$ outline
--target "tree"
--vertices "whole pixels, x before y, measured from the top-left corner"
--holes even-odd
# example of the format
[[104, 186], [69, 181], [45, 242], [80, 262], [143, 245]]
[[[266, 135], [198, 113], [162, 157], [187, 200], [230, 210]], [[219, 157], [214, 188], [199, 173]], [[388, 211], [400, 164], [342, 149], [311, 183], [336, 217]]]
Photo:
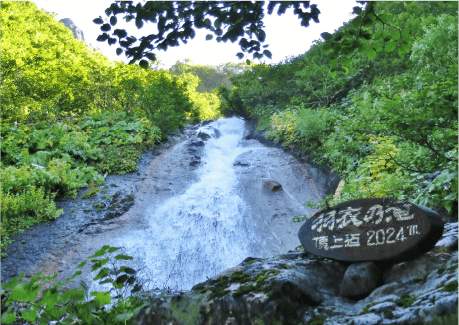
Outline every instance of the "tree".
[[[195, 28], [204, 28], [210, 32], [205, 38], [210, 41], [215, 35], [217, 42], [235, 42], [240, 39], [239, 44], [242, 50], [236, 55], [240, 58], [244, 57], [243, 51], [253, 55], [254, 60], [264, 57], [271, 58], [271, 52], [265, 48], [269, 45], [260, 46], [265, 40], [266, 34], [264, 30], [263, 18], [265, 14], [264, 2], [232, 1], [215, 2], [193, 1], [184, 2], [174, 1], [150, 1], [134, 5], [132, 1], [113, 2], [105, 11], [108, 18], [104, 20], [100, 16], [93, 21], [101, 26], [102, 34], [98, 37], [98, 41], [106, 41], [111, 45], [119, 42], [119, 46], [116, 50], [118, 55], [124, 52], [127, 57], [131, 59], [130, 63], [134, 63], [140, 60], [139, 65], [148, 68], [148, 62], [143, 57], [155, 62], [156, 57], [152, 50], [167, 50], [168, 46], [179, 46], [179, 40], [184, 43], [195, 37]], [[267, 13], [272, 14], [277, 6], [278, 15], [284, 14], [287, 9], [293, 7], [294, 13], [301, 21], [301, 25], [307, 27], [311, 19], [318, 24], [319, 11], [316, 5], [310, 5], [308, 1], [270, 1], [267, 7]], [[134, 20], [138, 29], [142, 28], [145, 22], [155, 23], [158, 29], [158, 33], [142, 37], [139, 44], [134, 45], [137, 41], [136, 37], [130, 36], [122, 29], [111, 30], [116, 24], [118, 14], [124, 14], [127, 22]], [[111, 31], [111, 36], [107, 33]]]
[[[140, 60], [139, 65], [148, 69], [148, 60], [155, 61], [156, 57], [152, 50], [166, 50], [171, 46], [178, 46], [180, 41], [186, 43], [195, 36], [195, 28], [204, 28], [210, 32], [205, 38], [210, 41], [215, 35], [217, 42], [238, 41], [242, 51], [236, 54], [242, 60], [244, 53], [253, 54], [254, 59], [265, 57], [271, 58], [271, 52], [265, 48], [269, 45], [262, 45], [266, 37], [263, 21], [265, 14], [264, 1], [224, 1], [218, 2], [196, 1], [150, 1], [134, 4], [130, 1], [120, 1], [111, 4], [105, 11], [107, 18], [98, 17], [92, 21], [100, 26], [102, 32], [97, 41], [107, 41], [109, 45], [120, 43], [115, 52], [119, 55], [124, 52], [127, 58], [131, 58], [130, 64]], [[410, 29], [401, 29], [391, 24], [391, 15], [387, 14], [378, 15], [374, 9], [374, 2], [356, 1], [361, 4], [367, 4], [364, 9], [357, 5], [353, 10], [357, 16], [348, 27], [333, 35], [326, 33], [321, 34], [325, 41], [325, 50], [331, 50], [329, 65], [333, 71], [341, 69], [346, 70], [353, 63], [349, 58], [356, 50], [367, 55], [370, 60], [374, 59], [377, 52], [392, 52], [398, 47], [399, 56], [409, 53]], [[294, 13], [301, 21], [301, 26], [308, 27], [311, 19], [318, 24], [320, 11], [315, 4], [311, 5], [309, 1], [270, 1], [265, 10], [270, 16], [278, 6], [277, 15], [283, 15], [288, 8], [293, 7]], [[139, 45], [136, 38], [128, 35], [125, 29], [112, 29], [117, 23], [119, 14], [123, 14], [126, 21], [134, 21], [138, 29], [142, 28], [145, 22], [155, 23], [159, 33], [141, 37]], [[449, 2], [448, 5], [457, 7], [457, 2]], [[383, 30], [375, 30], [379, 25]]]

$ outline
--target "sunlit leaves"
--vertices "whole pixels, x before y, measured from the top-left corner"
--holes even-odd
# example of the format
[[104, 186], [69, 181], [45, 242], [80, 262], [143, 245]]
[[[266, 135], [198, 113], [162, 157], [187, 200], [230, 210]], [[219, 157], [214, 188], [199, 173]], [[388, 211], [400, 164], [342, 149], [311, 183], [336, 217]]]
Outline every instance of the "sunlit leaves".
[[388, 42], [387, 42], [385, 46], [385, 51], [387, 52], [391, 52], [396, 48], [397, 44], [392, 40]]

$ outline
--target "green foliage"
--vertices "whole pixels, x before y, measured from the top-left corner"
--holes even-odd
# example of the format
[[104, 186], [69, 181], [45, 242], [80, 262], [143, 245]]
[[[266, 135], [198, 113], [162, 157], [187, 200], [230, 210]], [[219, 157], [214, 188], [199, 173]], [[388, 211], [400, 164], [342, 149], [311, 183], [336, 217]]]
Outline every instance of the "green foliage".
[[[457, 9], [442, 3], [428, 2], [416, 4], [407, 2], [369, 2], [364, 10], [355, 8], [357, 16], [333, 34], [323, 34], [325, 42], [317, 41], [306, 54], [277, 65], [250, 65], [251, 70], [230, 79], [235, 86], [230, 90], [223, 87], [218, 91], [222, 101], [222, 112], [254, 116], [259, 119], [258, 130], [266, 130], [265, 135], [286, 146], [293, 146], [314, 156], [315, 162], [326, 164], [338, 172], [346, 184], [340, 196], [329, 200], [330, 205], [347, 200], [365, 197], [391, 197], [410, 200], [434, 209], [445, 208], [451, 216], [457, 214], [457, 106]], [[306, 216], [298, 216], [294, 221], [302, 221]]]
[[296, 121], [296, 127], [295, 125], [296, 132], [302, 140], [302, 145], [310, 149], [318, 148], [321, 147], [326, 140], [331, 131], [334, 130], [334, 125], [336, 120], [335, 111], [328, 109], [323, 108], [319, 109], [300, 109]]
[[271, 118], [271, 130], [266, 132], [266, 137], [273, 138], [275, 142], [280, 142], [287, 146], [292, 144], [297, 143], [300, 138], [298, 136], [298, 132], [296, 129], [296, 123], [298, 112], [294, 110], [287, 109], [281, 112], [273, 114]]
[[219, 87], [223, 85], [229, 88], [233, 86], [230, 80], [230, 78], [239, 74], [246, 70], [248, 67], [243, 63], [236, 64], [232, 63], [227, 63], [216, 66], [211, 66], [193, 65], [191, 60], [186, 59], [182, 62], [178, 60], [169, 70], [170, 73], [178, 76], [187, 73], [191, 73], [199, 78], [199, 83], [196, 89], [197, 92], [202, 93], [212, 93]]
[[[63, 292], [62, 288], [82, 272], [77, 270], [74, 275], [58, 283], [53, 283], [57, 276], [45, 277], [40, 273], [33, 275], [30, 280], [24, 283], [24, 276], [22, 272], [19, 278], [13, 278], [10, 283], [2, 284], [2, 309], [7, 309], [2, 314], [1, 320], [3, 324], [12, 324], [16, 319], [36, 324], [47, 324], [52, 321], [62, 324], [82, 323], [87, 324], [134, 324], [136, 312], [148, 303], [132, 295], [141, 290], [142, 285], [136, 277], [136, 270], [125, 266], [119, 266], [118, 260], [129, 260], [133, 258], [122, 254], [113, 255], [119, 248], [105, 245], [88, 259], [92, 264], [92, 271], [100, 270], [94, 280], [99, 280], [99, 284], [111, 284], [112, 288], [108, 291], [96, 292], [87, 292], [87, 286], [82, 282], [83, 289], [71, 289]], [[17, 313], [12, 307], [12, 303], [19, 303], [23, 306]], [[83, 261], [77, 268], [83, 267], [87, 261]], [[106, 308], [108, 304], [112, 308]]]

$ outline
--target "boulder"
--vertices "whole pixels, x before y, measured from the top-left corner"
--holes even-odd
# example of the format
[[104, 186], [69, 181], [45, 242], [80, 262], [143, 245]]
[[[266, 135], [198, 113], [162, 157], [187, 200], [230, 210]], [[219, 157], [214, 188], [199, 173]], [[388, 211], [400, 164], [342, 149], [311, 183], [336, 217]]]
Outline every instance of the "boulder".
[[365, 262], [361, 263], [355, 263], [350, 265], [347, 269], [342, 282], [340, 286], [340, 293], [342, 296], [349, 297], [365, 296], [372, 292], [377, 286], [378, 282], [381, 277], [381, 271], [374, 262]]
[[282, 190], [282, 185], [276, 181], [271, 179], [262, 179], [262, 187], [269, 190], [271, 192], [277, 192]]
[[438, 214], [430, 209], [401, 200], [385, 198], [371, 198], [369, 199], [360, 199], [344, 202], [332, 207], [322, 209], [309, 218], [301, 228], [298, 235], [305, 251], [322, 257], [349, 262], [378, 261], [401, 261], [413, 259], [432, 249], [443, 234], [443, 222]]
[[159, 324], [235, 324], [241, 325], [262, 324], [322, 324], [326, 325], [339, 324], [424, 324], [438, 317], [457, 317], [457, 273], [458, 257], [457, 252], [443, 252], [435, 248], [422, 256], [410, 261], [388, 266], [387, 273], [367, 297], [363, 299], [353, 299], [343, 298], [340, 294], [340, 285], [353, 274], [359, 278], [355, 285], [359, 287], [366, 277], [378, 277], [374, 263], [365, 263], [351, 264], [347, 269], [344, 263], [318, 257], [300, 250], [296, 250], [270, 258], [247, 258], [238, 265], [219, 274], [205, 282], [195, 285], [191, 290], [171, 295], [166, 292], [162, 295], [157, 291], [151, 296], [149, 304], [137, 312], [136, 325]]
[[65, 18], [60, 20], [65, 26], [71, 30], [73, 34], [75, 39], [85, 42], [83, 31], [78, 27], [75, 25], [73, 21], [69, 18]]

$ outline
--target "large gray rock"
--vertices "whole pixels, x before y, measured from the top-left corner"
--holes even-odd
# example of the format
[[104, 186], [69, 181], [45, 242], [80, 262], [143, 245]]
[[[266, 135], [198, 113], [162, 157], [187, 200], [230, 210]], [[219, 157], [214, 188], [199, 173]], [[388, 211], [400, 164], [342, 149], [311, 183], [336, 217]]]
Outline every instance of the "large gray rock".
[[[434, 249], [412, 261], [396, 264], [386, 270], [382, 280], [382, 285], [373, 290], [365, 299], [355, 300], [341, 297], [339, 290], [346, 273], [356, 275], [362, 280], [365, 273], [376, 272], [373, 263], [360, 263], [348, 268], [340, 262], [316, 257], [298, 250], [271, 258], [248, 258], [236, 267], [227, 270], [203, 283], [196, 285], [192, 290], [166, 297], [152, 296], [150, 304], [138, 311], [136, 324], [236, 324], [240, 325], [263, 324], [301, 324], [322, 323], [326, 325], [344, 324], [401, 325], [424, 324], [433, 320], [437, 317], [450, 317], [457, 312], [457, 276], [458, 255], [456, 251], [445, 252], [443, 248]], [[356, 287], [362, 284], [357, 280]], [[450, 230], [445, 229], [445, 234]]]
[[340, 295], [347, 297], [352, 297], [366, 295], [372, 292], [377, 286], [378, 282], [381, 277], [381, 271], [374, 262], [365, 262], [361, 263], [355, 263], [350, 265], [346, 271], [342, 282], [340, 286]]
[[75, 25], [73, 21], [69, 18], [65, 18], [60, 20], [65, 26], [71, 30], [74, 35], [75, 39], [85, 42], [83, 31], [78, 27]]

